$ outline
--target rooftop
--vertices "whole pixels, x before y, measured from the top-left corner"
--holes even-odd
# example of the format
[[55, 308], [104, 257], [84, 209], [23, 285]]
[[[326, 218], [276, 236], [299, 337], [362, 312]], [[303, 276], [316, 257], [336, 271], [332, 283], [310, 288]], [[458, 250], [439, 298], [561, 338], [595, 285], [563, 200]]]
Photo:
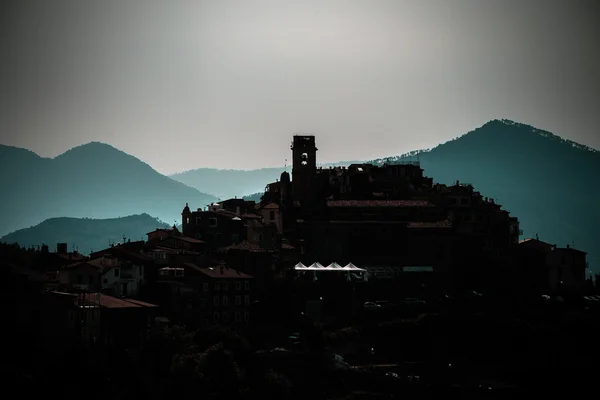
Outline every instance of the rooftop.
[[423, 228], [451, 228], [452, 226], [451, 222], [447, 220], [443, 220], [445, 221], [427, 222], [409, 222], [408, 224], [408, 228], [412, 228], [416, 229]]
[[185, 263], [184, 265], [189, 268], [193, 269], [204, 274], [209, 277], [219, 279], [249, 279], [253, 278], [253, 277], [240, 271], [233, 269], [223, 265], [212, 266], [206, 267], [201, 267], [193, 263]]
[[225, 252], [231, 250], [245, 251], [252, 252], [267, 252], [270, 250], [265, 249], [259, 245], [245, 240], [240, 243], [225, 247], [222, 248], [217, 251], [221, 252]]
[[403, 207], [403, 208], [426, 207], [435, 207], [431, 202], [423, 200], [331, 200], [327, 202], [327, 206], [330, 207], [394, 207], [398, 208]]

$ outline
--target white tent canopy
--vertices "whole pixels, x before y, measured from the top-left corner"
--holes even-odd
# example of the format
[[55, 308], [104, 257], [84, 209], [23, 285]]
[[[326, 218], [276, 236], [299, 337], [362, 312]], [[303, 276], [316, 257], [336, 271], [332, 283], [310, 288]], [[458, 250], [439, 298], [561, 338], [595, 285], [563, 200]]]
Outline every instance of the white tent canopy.
[[348, 271], [366, 271], [365, 269], [357, 267], [353, 264], [350, 262], [349, 264], [344, 267], [343, 266], [343, 270]]
[[306, 270], [309, 268], [307, 267], [302, 263], [300, 261], [299, 263], [295, 265], [294, 269], [297, 270]]
[[321, 264], [319, 262], [315, 262], [308, 267], [301, 263], [295, 265], [294, 269], [298, 271], [329, 271], [352, 272], [363, 272], [367, 269], [360, 268], [351, 263], [343, 267], [335, 262], [331, 263], [329, 266], [325, 267]]

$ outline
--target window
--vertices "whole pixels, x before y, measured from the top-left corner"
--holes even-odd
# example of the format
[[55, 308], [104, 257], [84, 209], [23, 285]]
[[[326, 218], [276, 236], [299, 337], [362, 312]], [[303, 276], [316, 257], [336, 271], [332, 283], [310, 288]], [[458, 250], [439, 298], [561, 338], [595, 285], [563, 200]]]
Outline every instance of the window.
[[108, 279], [104, 278], [106, 279], [103, 279], [103, 284], [108, 284]]
[[114, 275], [115, 277], [119, 277], [120, 275], [120, 271], [117, 267], [115, 270], [114, 268]]
[[244, 320], [245, 322], [249, 322], [250, 317], [249, 312], [245, 312], [244, 315]]
[[240, 295], [236, 295], [235, 298], [235, 304], [236, 306], [240, 306], [241, 304], [241, 297]]
[[222, 235], [221, 233], [217, 233], [215, 236], [215, 241], [218, 243], [222, 242]]
[[241, 313], [239, 312], [235, 312], [235, 322], [241, 322]]
[[228, 284], [226, 283], [222, 283], [221, 286], [222, 290], [227, 291], [228, 289]]
[[208, 283], [203, 283], [203, 291], [206, 292], [208, 291]]
[[250, 305], [250, 296], [246, 295], [244, 297], [244, 303], [246, 306]]
[[269, 214], [269, 220], [273, 221], [275, 218], [275, 213], [274, 211], [270, 211]]
[[190, 219], [188, 216], [186, 219], [186, 224], [189, 224], [190, 223]]
[[222, 317], [222, 321], [224, 322], [228, 322], [228, 314], [227, 312], [223, 312]]
[[79, 284], [81, 284], [83, 281], [82, 275], [81, 274], [77, 274], [76, 277], [76, 282]]
[[196, 225], [200, 225], [201, 223], [201, 217], [196, 217]]
[[219, 296], [214, 296], [213, 298], [213, 302], [214, 306], [219, 306]]
[[218, 282], [214, 284], [214, 290], [220, 290], [220, 285]]
[[237, 289], [238, 291], [241, 290], [241, 283], [240, 281], [236, 281], [235, 284], [236, 291]]
[[237, 234], [232, 234], [232, 242], [235, 244], [239, 243], [240, 239], [239, 241], [239, 235]]
[[91, 275], [89, 277], [89, 284], [92, 285], [94, 284], [94, 277], [95, 276]]
[[223, 296], [222, 300], [222, 304], [223, 306], [227, 306], [228, 304], [228, 298], [227, 296]]
[[211, 217], [213, 218], [209, 218], [209, 227], [217, 227], [217, 218]]
[[202, 239], [202, 235], [200, 233], [196, 233], [195, 236], [196, 239], [200, 240]]
[[184, 275], [184, 271], [182, 269], [178, 269], [176, 270], [175, 271], [175, 276], [182, 276]]
[[215, 322], [219, 322], [220, 318], [220, 314], [217, 312], [215, 312], [213, 318]]
[[245, 291], [246, 290], [250, 290], [250, 283], [249, 281], [245, 281], [244, 284]]
[[206, 308], [206, 299], [199, 299], [199, 307], [202, 311], [203, 310]]

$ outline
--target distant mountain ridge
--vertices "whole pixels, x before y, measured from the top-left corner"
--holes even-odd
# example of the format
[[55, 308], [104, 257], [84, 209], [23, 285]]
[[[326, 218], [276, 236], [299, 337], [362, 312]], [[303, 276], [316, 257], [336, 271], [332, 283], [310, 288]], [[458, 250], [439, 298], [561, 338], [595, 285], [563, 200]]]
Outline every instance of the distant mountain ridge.
[[0, 242], [17, 243], [22, 247], [39, 246], [43, 244], [49, 245], [50, 251], [55, 251], [57, 243], [64, 242], [69, 246], [69, 251], [76, 250], [86, 255], [93, 251], [98, 251], [108, 247], [110, 243], [122, 242], [124, 237], [132, 241], [146, 240], [146, 233], [159, 228], [168, 228], [169, 225], [145, 213], [120, 218], [102, 219], [78, 218], [51, 218], [33, 227], [19, 230], [0, 238]]
[[[173, 179], [195, 188], [206, 187], [206, 191], [214, 194], [222, 200], [234, 197], [253, 194], [264, 191], [266, 184], [279, 179], [282, 172], [287, 171], [291, 173], [291, 166], [283, 166], [279, 167], [264, 168], [252, 170], [219, 169], [211, 168], [202, 168], [190, 170], [176, 174], [168, 175]], [[340, 165], [346, 166], [361, 161], [341, 161], [337, 163], [320, 163], [319, 166], [326, 167]]]
[[180, 211], [186, 202], [204, 205], [216, 201], [216, 197], [199, 191], [158, 173], [147, 164], [107, 144], [93, 142], [72, 149], [54, 158], [43, 158], [27, 150], [9, 146], [0, 145], [0, 186], [5, 194], [0, 198], [0, 235], [28, 226], [32, 226], [52, 217], [75, 217], [108, 218], [145, 213], [150, 213], [165, 221], [180, 221]]

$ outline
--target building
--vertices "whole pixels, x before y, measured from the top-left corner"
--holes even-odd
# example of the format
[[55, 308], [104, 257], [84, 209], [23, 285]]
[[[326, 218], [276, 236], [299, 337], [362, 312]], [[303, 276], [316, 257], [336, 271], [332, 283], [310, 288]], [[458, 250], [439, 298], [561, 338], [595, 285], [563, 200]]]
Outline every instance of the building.
[[192, 238], [203, 241], [208, 249], [216, 249], [220, 247], [227, 246], [240, 242], [244, 239], [246, 228], [240, 215], [222, 208], [220, 204], [214, 204], [207, 210], [198, 209], [192, 212], [187, 204], [182, 213], [182, 227], [183, 235]]
[[522, 279], [522, 284], [527, 289], [539, 294], [561, 293], [565, 294], [583, 291], [586, 286], [587, 270], [586, 253], [571, 246], [561, 247], [541, 241], [536, 237], [521, 241], [515, 251], [515, 264], [520, 273], [514, 279]]
[[475, 289], [480, 287], [490, 269], [507, 262], [508, 249], [517, 244], [520, 232], [518, 219], [512, 216], [493, 200], [485, 198], [470, 185], [457, 183], [450, 186], [434, 184], [433, 179], [426, 176], [418, 161], [376, 165], [366, 164], [354, 164], [347, 167], [317, 168], [316, 157], [317, 150], [315, 136], [294, 135], [291, 147], [293, 159], [292, 180], [287, 172], [283, 172], [279, 181], [267, 185], [266, 190], [258, 209], [264, 223], [270, 217], [283, 241], [298, 249], [301, 261], [307, 265], [317, 261], [328, 264], [335, 261], [344, 264], [353, 261], [359, 268], [391, 270], [390, 276], [399, 275], [404, 267], [418, 267], [433, 271], [432, 275], [451, 286]]
[[46, 293], [43, 312], [45, 336], [49, 343], [53, 342], [57, 345], [71, 341], [77, 341], [86, 346], [131, 345], [139, 345], [145, 340], [148, 330], [153, 324], [158, 309], [156, 305], [126, 298], [118, 298], [96, 292], [85, 292], [79, 291], [71, 292], [51, 291]]
[[251, 275], [229, 267], [222, 262], [203, 257], [193, 262], [184, 262], [179, 265], [161, 268], [159, 274], [157, 301], [172, 311], [173, 319], [194, 326], [227, 325], [237, 330], [244, 330], [249, 325], [254, 279]]
[[142, 286], [146, 283], [145, 270], [144, 264], [127, 261], [109, 254], [85, 261], [72, 264], [67, 266], [59, 272], [59, 277], [60, 283], [77, 289], [91, 291], [99, 291], [117, 296], [137, 296]]

